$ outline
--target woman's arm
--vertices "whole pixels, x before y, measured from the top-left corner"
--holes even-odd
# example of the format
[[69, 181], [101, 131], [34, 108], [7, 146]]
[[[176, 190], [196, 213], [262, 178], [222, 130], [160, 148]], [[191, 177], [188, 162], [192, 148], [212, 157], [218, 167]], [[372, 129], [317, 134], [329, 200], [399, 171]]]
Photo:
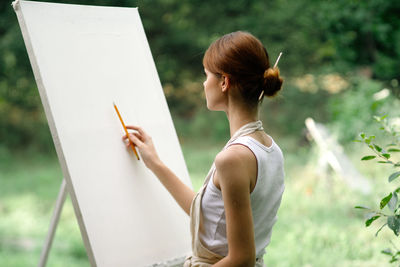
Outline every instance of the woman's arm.
[[254, 175], [254, 169], [250, 168], [256, 168], [256, 161], [255, 157], [249, 149], [240, 145], [233, 145], [218, 154], [215, 161], [216, 167], [215, 177], [218, 181], [222, 192], [226, 217], [226, 226], [228, 245], [228, 255], [213, 266], [217, 267], [228, 266], [249, 266], [254, 267], [255, 263], [255, 245], [253, 223], [250, 198], [251, 186], [251, 175]]
[[[135, 126], [126, 126], [127, 129], [135, 130], [138, 132], [131, 133], [127, 136], [123, 136], [123, 140], [129, 139], [139, 150], [140, 154], [145, 165], [157, 176], [160, 181], [164, 186], [170, 193], [185, 212], [189, 215], [191, 203], [196, 193], [188, 186], [181, 181], [159, 158], [152, 141], [152, 139], [141, 127]], [[127, 146], [129, 146], [129, 142], [127, 142]]]

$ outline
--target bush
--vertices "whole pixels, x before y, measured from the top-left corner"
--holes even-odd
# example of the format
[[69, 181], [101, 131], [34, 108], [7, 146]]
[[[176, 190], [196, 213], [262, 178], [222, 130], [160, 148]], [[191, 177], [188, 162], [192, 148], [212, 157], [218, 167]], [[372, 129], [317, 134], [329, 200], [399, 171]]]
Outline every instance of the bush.
[[390, 96], [390, 92], [388, 89], [384, 89], [383, 83], [378, 81], [359, 76], [356, 76], [349, 81], [350, 84], [348, 89], [331, 98], [328, 104], [328, 108], [331, 118], [331, 122], [329, 123], [329, 127], [333, 133], [337, 136], [340, 141], [344, 143], [350, 143], [354, 138], [354, 132], [362, 132], [360, 131], [370, 132], [374, 130], [374, 126], [370, 122], [371, 118], [376, 114], [381, 116], [390, 112], [391, 116], [396, 116], [400, 115], [400, 101], [396, 98]]
[[[371, 155], [364, 156], [361, 160], [365, 161], [372, 160], [376, 158], [378, 159], [377, 163], [394, 167], [394, 169], [388, 178], [388, 183], [392, 182], [400, 177], [400, 160], [396, 159], [392, 154], [400, 152], [400, 123], [396, 124], [391, 123], [385, 116], [380, 117], [374, 116], [375, 120], [381, 123], [380, 129], [390, 135], [385, 139], [387, 143], [383, 145], [375, 143], [375, 136], [373, 135], [369, 136], [364, 133], [360, 133], [361, 140], [356, 140], [356, 141], [365, 143], [372, 151]], [[356, 206], [357, 209], [367, 210], [365, 225], [367, 228], [375, 221], [379, 220], [383, 223], [374, 236], [378, 236], [379, 232], [386, 226], [390, 228], [395, 236], [398, 237], [400, 233], [400, 204], [399, 199], [400, 187], [393, 185], [394, 190], [381, 199], [379, 205], [379, 209], [372, 209], [368, 207], [360, 206]], [[389, 248], [382, 250], [382, 253], [391, 256], [390, 263], [397, 262], [400, 260], [400, 251], [394, 245], [394, 251]], [[386, 207], [389, 209], [384, 209]]]

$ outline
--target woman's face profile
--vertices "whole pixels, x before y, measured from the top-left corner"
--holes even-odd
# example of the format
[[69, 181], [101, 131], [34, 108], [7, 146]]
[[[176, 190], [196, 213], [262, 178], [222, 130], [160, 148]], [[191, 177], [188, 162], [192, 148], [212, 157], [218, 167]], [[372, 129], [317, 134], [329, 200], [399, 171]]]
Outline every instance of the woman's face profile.
[[223, 110], [224, 106], [224, 95], [222, 91], [222, 85], [223, 81], [222, 77], [216, 75], [205, 68], [204, 70], [206, 77], [206, 79], [203, 84], [207, 103], [207, 107], [209, 110], [213, 110], [215, 111], [219, 110]]

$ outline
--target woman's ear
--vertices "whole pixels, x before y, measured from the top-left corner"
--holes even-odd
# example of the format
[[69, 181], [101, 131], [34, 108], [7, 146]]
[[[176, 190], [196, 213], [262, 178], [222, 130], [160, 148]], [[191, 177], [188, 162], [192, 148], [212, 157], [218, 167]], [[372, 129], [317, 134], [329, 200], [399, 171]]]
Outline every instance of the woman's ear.
[[222, 92], [225, 92], [223, 93], [227, 92], [227, 91], [230, 87], [230, 81], [229, 77], [225, 74], [223, 74], [221, 78], [221, 84]]

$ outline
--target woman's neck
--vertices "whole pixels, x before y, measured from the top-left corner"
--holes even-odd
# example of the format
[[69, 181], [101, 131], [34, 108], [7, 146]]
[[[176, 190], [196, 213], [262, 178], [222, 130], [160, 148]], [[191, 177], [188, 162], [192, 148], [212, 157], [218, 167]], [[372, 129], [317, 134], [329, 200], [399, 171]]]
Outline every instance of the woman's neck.
[[229, 105], [226, 114], [229, 121], [230, 131], [231, 138], [233, 134], [244, 125], [250, 122], [257, 121], [258, 119], [258, 109], [249, 110], [249, 109], [239, 105]]

